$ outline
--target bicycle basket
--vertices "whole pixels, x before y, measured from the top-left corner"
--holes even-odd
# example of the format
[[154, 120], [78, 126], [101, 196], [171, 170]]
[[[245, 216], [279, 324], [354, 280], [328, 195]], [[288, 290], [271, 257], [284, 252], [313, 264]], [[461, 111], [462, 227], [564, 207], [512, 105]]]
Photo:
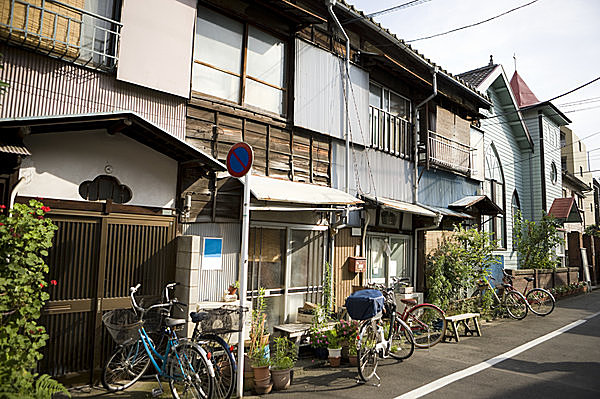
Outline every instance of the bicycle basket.
[[105, 313], [102, 318], [103, 323], [113, 339], [117, 344], [122, 345], [128, 342], [135, 341], [140, 337], [138, 331], [144, 324], [144, 322], [139, 320], [139, 316], [131, 309], [117, 309]]
[[200, 310], [208, 313], [210, 316], [200, 322], [201, 330], [204, 333], [208, 333], [221, 334], [237, 332], [241, 331], [242, 327], [240, 323], [240, 317], [243, 312], [247, 312], [248, 309], [244, 307], [232, 305], [225, 305], [221, 307], [209, 309], [200, 309]]

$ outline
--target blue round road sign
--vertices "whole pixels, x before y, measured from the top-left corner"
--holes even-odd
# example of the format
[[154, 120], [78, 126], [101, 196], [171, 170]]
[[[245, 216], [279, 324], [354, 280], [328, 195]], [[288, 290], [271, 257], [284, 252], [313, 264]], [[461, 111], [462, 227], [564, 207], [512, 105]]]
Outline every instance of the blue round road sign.
[[243, 141], [232, 146], [228, 153], [226, 163], [227, 168], [230, 175], [236, 177], [242, 177], [251, 169], [253, 160], [253, 152], [251, 147]]

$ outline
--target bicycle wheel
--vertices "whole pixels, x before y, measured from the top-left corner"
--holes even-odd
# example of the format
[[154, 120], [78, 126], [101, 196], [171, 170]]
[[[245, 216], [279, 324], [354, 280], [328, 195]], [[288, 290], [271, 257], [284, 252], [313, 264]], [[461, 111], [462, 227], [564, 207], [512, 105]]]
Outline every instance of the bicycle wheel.
[[236, 383], [236, 373], [237, 369], [235, 359], [227, 343], [219, 336], [212, 334], [200, 335], [200, 337], [195, 343], [199, 344], [206, 352], [212, 364], [215, 375], [212, 394], [212, 398], [219, 399], [227, 399], [231, 397]]
[[526, 298], [530, 309], [534, 314], [542, 316], [546, 316], [552, 312], [555, 306], [555, 300], [551, 293], [544, 289], [539, 288], [535, 288], [527, 292]]
[[170, 389], [174, 398], [179, 399], [211, 399], [213, 380], [211, 376], [209, 362], [205, 354], [198, 346], [188, 343], [182, 343], [177, 345], [175, 353], [171, 352], [167, 360], [169, 363], [168, 368]]
[[117, 347], [102, 370], [101, 379], [102, 384], [109, 392], [115, 392], [123, 390], [131, 386], [138, 381], [148, 368], [150, 360], [142, 342], [140, 340], [127, 345]]
[[396, 359], [401, 360], [409, 358], [413, 354], [415, 346], [413, 334], [408, 326], [398, 317], [395, 319], [394, 328], [392, 332], [390, 350], [389, 355]]
[[509, 291], [505, 293], [504, 301], [504, 305], [510, 317], [519, 320], [523, 319], [527, 314], [528, 308], [527, 301], [524, 296], [520, 293], [516, 291]]
[[444, 312], [439, 308], [433, 305], [425, 303], [414, 307], [408, 311], [405, 321], [410, 327], [414, 337], [415, 345], [418, 348], [428, 348], [433, 346], [440, 342], [444, 337], [446, 330], [446, 322]]
[[374, 320], [369, 320], [364, 322], [359, 331], [359, 336], [357, 348], [358, 372], [361, 379], [366, 382], [372, 378], [375, 374], [378, 362], [377, 344], [378, 340], [378, 335], [376, 326]]

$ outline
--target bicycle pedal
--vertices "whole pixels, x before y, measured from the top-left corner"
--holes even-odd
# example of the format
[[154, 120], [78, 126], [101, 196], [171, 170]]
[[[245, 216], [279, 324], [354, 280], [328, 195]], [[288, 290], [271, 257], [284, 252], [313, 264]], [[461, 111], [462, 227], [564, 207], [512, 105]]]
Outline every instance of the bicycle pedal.
[[153, 398], [161, 396], [164, 392], [161, 386], [157, 388], [153, 388], [151, 393]]

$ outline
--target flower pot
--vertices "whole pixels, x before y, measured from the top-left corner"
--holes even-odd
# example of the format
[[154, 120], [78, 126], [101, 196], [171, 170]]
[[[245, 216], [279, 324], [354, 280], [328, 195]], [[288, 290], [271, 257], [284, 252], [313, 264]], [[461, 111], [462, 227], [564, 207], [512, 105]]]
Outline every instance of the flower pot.
[[351, 366], [357, 366], [358, 364], [357, 356], [355, 355], [349, 355], [349, 362]]
[[338, 357], [341, 358], [341, 354], [342, 350], [341, 348], [336, 348], [334, 349], [328, 348], [328, 357], [330, 358], [334, 358]]
[[314, 353], [316, 358], [322, 360], [326, 360], [328, 357], [328, 352], [327, 348], [314, 348]]
[[337, 357], [329, 357], [329, 362], [331, 367], [339, 367], [341, 362], [341, 356]]
[[273, 387], [270, 376], [268, 378], [262, 379], [259, 380], [255, 379], [254, 384], [254, 391], [258, 394], [268, 394], [271, 390]]
[[291, 372], [290, 374], [291, 369], [286, 369], [282, 370], [271, 370], [271, 374], [273, 385], [274, 390], [282, 390], [286, 389], [290, 386], [291, 380]]
[[254, 374], [254, 378], [255, 382], [260, 381], [258, 380], [270, 379], [270, 371], [268, 366], [265, 366], [261, 367], [252, 367]]
[[243, 381], [245, 391], [254, 389], [254, 374], [253, 369], [249, 367], [244, 369], [244, 383]]

